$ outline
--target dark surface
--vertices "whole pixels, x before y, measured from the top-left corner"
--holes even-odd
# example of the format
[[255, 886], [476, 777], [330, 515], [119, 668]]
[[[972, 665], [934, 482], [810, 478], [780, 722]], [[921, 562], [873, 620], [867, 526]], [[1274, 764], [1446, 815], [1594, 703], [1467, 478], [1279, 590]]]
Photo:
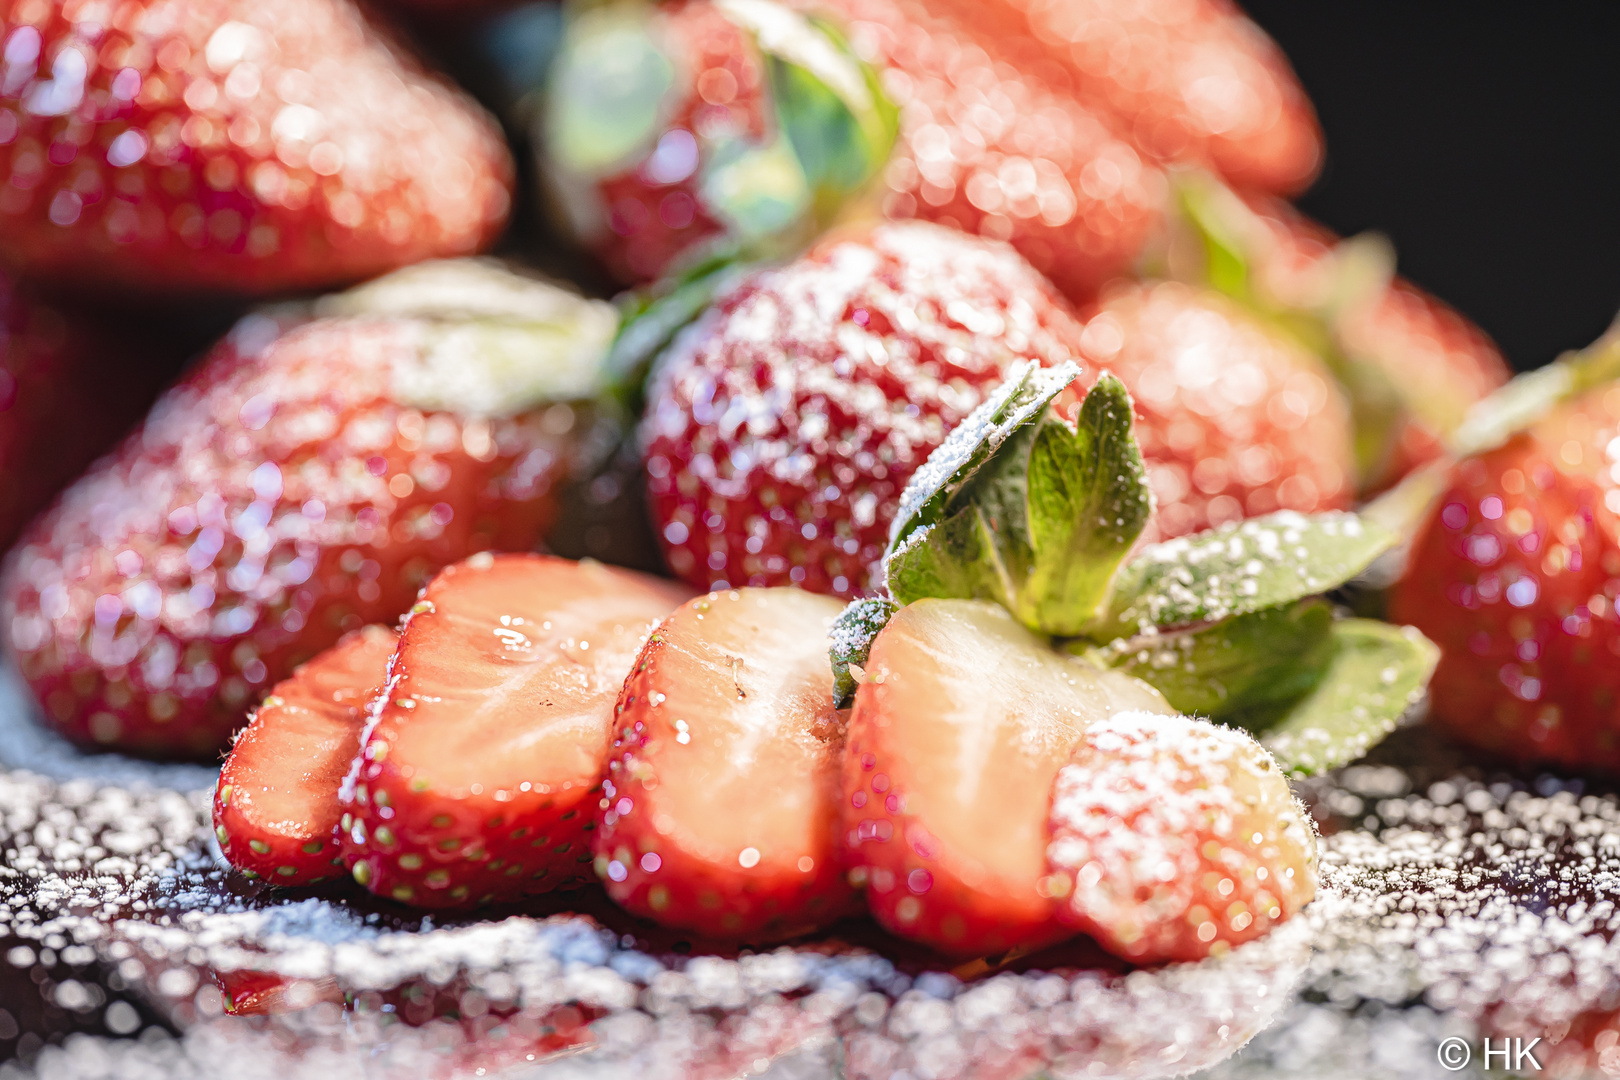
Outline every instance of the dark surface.
[[1241, 0], [1248, 11], [1283, 46], [1317, 107], [1328, 139], [1328, 163], [1318, 183], [1300, 201], [1303, 208], [1344, 233], [1376, 228], [1394, 239], [1403, 273], [1468, 313], [1492, 334], [1516, 368], [1534, 367], [1597, 336], [1620, 308], [1620, 198], [1614, 181], [1620, 162], [1620, 67], [1613, 62], [1614, 43], [1620, 39], [1620, 5], [1598, 0], [1553, 5], [1365, 0], [1301, 3], [1296, 0]]

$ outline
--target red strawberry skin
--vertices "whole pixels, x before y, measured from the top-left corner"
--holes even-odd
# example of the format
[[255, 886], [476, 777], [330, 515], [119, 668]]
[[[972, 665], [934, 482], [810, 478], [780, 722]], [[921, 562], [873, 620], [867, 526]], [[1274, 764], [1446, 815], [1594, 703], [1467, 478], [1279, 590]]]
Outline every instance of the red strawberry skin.
[[[1176, 282], [1120, 282], [1113, 283], [1087, 311], [1079, 359], [1118, 376], [1132, 392], [1138, 420], [1135, 428], [1159, 507], [1152, 527], [1159, 536], [1172, 537], [1283, 509], [1308, 512], [1347, 508], [1353, 496], [1353, 451], [1349, 409], [1335, 381], [1314, 356], [1245, 313], [1240, 307], [1217, 293]], [[1072, 388], [1056, 405], [1070, 419], [1078, 410], [1080, 394]]]
[[615, 903], [661, 924], [720, 940], [774, 941], [805, 933], [848, 913], [853, 899], [841, 856], [839, 802], [844, 719], [833, 707], [825, 634], [842, 607], [834, 600], [794, 589], [737, 589], [693, 599], [664, 621], [649, 639], [623, 687], [616, 710], [616, 736], [594, 842], [598, 875]]
[[1323, 159], [1322, 135], [1313, 108], [1280, 49], [1229, 0], [1121, 2], [1114, 0], [937, 0], [932, 6], [980, 28], [981, 39], [997, 60], [1028, 71], [1056, 66], [1082, 104], [1112, 118], [1143, 153], [1162, 161], [1193, 161], [1209, 165], [1238, 187], [1288, 195], [1302, 191], [1317, 174]]
[[664, 356], [654, 377], [643, 431], [651, 507], [672, 570], [692, 584], [792, 584], [845, 597], [871, 587], [899, 496], [910, 476], [1018, 357], [1050, 364], [1073, 357], [1088, 360], [1086, 384], [1104, 369], [1117, 372], [1138, 401], [1140, 439], [1159, 494], [1158, 535], [1171, 536], [1282, 507], [1306, 510], [1343, 507], [1349, 498], [1350, 440], [1345, 405], [1317, 362], [1216, 296], [1177, 285], [1125, 285], [1103, 297], [1086, 325], [1035, 270], [1006, 246], [920, 223], [897, 223], [826, 241], [789, 267], [756, 275], [728, 296]]
[[0, 257], [42, 281], [176, 295], [204, 292], [256, 295], [353, 281], [426, 258], [471, 253], [490, 242], [506, 220], [513, 168], [496, 126], [471, 100], [432, 77], [380, 35], [345, 0], [183, 0], [174, 4], [139, 0], [110, 7], [48, 0], [7, 4], [0, 16], [5, 62], [0, 88]]
[[[1408, 398], [1421, 405], [1421, 413], [1408, 416], [1394, 434], [1391, 452], [1380, 475], [1370, 478], [1373, 491], [1393, 483], [1412, 469], [1440, 455], [1443, 440], [1476, 402], [1509, 380], [1511, 370], [1492, 340], [1464, 315], [1398, 276], [1377, 294], [1344, 312], [1336, 329], [1340, 345], [1354, 361], [1373, 365], [1387, 377], [1408, 388]], [[1280, 200], [1253, 196], [1248, 203], [1265, 229], [1268, 249], [1258, 268], [1261, 287], [1286, 305], [1309, 308], [1320, 304], [1324, 291], [1330, 288], [1331, 252], [1341, 238]]]
[[357, 882], [379, 895], [419, 907], [442, 908], [514, 900], [590, 879], [590, 841], [608, 760], [614, 701], [646, 633], [690, 594], [675, 583], [600, 564], [532, 554], [491, 555], [485, 552], [446, 568], [425, 589], [403, 626], [386, 687], [374, 703], [359, 755], [341, 794], [343, 856]]
[[235, 868], [279, 885], [303, 885], [342, 873], [336, 834], [341, 816], [337, 790], [358, 748], [367, 703], [385, 682], [398, 635], [384, 626], [372, 625], [351, 633], [277, 684], [237, 737], [223, 765], [213, 801], [213, 821], [222, 852]]
[[1548, 415], [1504, 445], [1461, 462], [1416, 538], [1406, 572], [1391, 592], [1390, 618], [1415, 625], [1441, 647], [1441, 659], [1430, 684], [1431, 716], [1447, 731], [1470, 744], [1513, 760], [1550, 763], [1581, 770], [1620, 771], [1620, 623], [1614, 608], [1620, 589], [1620, 491], [1613, 470], [1620, 432], [1620, 388], [1597, 389]]
[[395, 397], [391, 379], [418, 357], [419, 329], [410, 319], [322, 319], [283, 333], [274, 323], [257, 317], [244, 321], [186, 380], [165, 395], [139, 430], [74, 486], [28, 531], [12, 558], [2, 589], [10, 644], [49, 721], [74, 741], [146, 754], [208, 756], [223, 746], [253, 699], [351, 629], [397, 617], [437, 568], [483, 548], [531, 548], [552, 517], [552, 483], [568, 465], [569, 444], [540, 409], [497, 421], [413, 408]]

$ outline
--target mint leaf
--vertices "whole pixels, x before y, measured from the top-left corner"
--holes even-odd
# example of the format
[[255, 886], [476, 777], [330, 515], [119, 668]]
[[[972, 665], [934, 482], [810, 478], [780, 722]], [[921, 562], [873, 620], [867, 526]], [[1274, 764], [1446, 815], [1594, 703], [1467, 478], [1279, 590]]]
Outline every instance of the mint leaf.
[[677, 70], [651, 33], [646, 10], [639, 5], [619, 4], [585, 10], [568, 24], [562, 49], [553, 65], [547, 94], [544, 130], [547, 159], [556, 167], [587, 177], [609, 175], [649, 149], [656, 141], [665, 110], [665, 100], [675, 87]]
[[866, 598], [852, 601], [835, 620], [829, 634], [831, 644], [829, 651], [834, 678], [833, 694], [836, 708], [842, 709], [851, 705], [859, 682], [856, 671], [867, 663], [872, 641], [901, 605], [886, 598]]
[[1261, 733], [1261, 740], [1285, 771], [1297, 777], [1325, 771], [1356, 759], [1395, 728], [1405, 712], [1419, 701], [1439, 656], [1438, 649], [1412, 627], [1398, 627], [1376, 620], [1347, 619], [1332, 623], [1331, 650], [1324, 670], [1313, 690]]
[[1105, 625], [1090, 636], [1103, 641], [1160, 628], [1212, 622], [1292, 602], [1330, 590], [1352, 578], [1398, 541], [1397, 535], [1382, 526], [1351, 513], [1338, 512], [1308, 515], [1284, 511], [1146, 547], [1119, 572]]
[[1112, 665], [1156, 687], [1176, 711], [1236, 723], [1255, 731], [1280, 716], [1317, 685], [1331, 652], [1332, 607], [1322, 600], [1310, 600], [1291, 605], [1262, 610], [1197, 628], [1146, 635], [1114, 643], [1101, 651]]

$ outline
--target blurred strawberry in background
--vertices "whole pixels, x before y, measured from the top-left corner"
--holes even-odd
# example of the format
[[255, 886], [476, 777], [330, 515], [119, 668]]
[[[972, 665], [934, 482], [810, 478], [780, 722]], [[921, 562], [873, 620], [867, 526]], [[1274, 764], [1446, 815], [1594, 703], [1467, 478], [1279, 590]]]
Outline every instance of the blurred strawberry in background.
[[316, 318], [249, 316], [156, 407], [140, 429], [71, 488], [15, 549], [2, 589], [10, 645], [49, 719], [76, 741], [154, 754], [211, 756], [241, 723], [246, 706], [303, 661], [363, 624], [396, 619], [436, 569], [482, 549], [527, 550], [540, 541], [555, 515], [556, 488], [580, 463], [593, 426], [590, 400], [601, 392], [600, 358], [617, 322], [608, 306], [481, 262], [427, 263], [323, 302]]
[[492, 120], [467, 97], [422, 69], [342, 0], [144, 0], [116, 4], [71, 0], [9, 0], [0, 11], [0, 256], [30, 280], [169, 297], [201, 292], [255, 295], [343, 284], [428, 258], [473, 253], [493, 241], [507, 218], [513, 174], [509, 154]]

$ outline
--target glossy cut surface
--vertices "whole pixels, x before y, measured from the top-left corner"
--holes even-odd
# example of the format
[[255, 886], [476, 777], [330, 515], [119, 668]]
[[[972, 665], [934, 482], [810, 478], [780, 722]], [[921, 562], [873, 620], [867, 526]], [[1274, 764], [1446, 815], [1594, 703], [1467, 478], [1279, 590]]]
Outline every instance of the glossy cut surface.
[[599, 564], [531, 554], [493, 555], [485, 553], [445, 569], [427, 586], [404, 626], [385, 698], [376, 711], [343, 798], [353, 820], [344, 835], [345, 857], [359, 881], [381, 895], [422, 906], [454, 906], [547, 891], [588, 873], [587, 837], [608, 755], [614, 700], [647, 632], [689, 593], [676, 584]]
[[826, 635], [842, 604], [795, 588], [744, 589], [709, 594], [690, 601], [662, 623], [647, 645], [621, 695], [614, 752], [596, 846], [598, 872], [615, 902], [667, 925], [720, 937], [765, 940], [803, 932], [843, 915], [849, 896], [839, 852], [838, 790], [845, 717], [834, 708]]
[[1157, 692], [1133, 678], [1060, 655], [991, 602], [928, 599], [903, 607], [875, 639], [856, 698], [843, 770], [845, 840], [875, 916], [889, 929], [949, 953], [976, 954], [1051, 942], [1064, 936], [1047, 868], [1048, 817], [1053, 781], [1089, 725], [1125, 710], [1171, 712]]
[[222, 768], [214, 800], [214, 825], [222, 850], [232, 865], [281, 885], [303, 884], [342, 873], [336, 838], [341, 812], [337, 793], [358, 748], [367, 705], [385, 681], [398, 636], [387, 627], [372, 625], [350, 634], [276, 685], [236, 740]]

